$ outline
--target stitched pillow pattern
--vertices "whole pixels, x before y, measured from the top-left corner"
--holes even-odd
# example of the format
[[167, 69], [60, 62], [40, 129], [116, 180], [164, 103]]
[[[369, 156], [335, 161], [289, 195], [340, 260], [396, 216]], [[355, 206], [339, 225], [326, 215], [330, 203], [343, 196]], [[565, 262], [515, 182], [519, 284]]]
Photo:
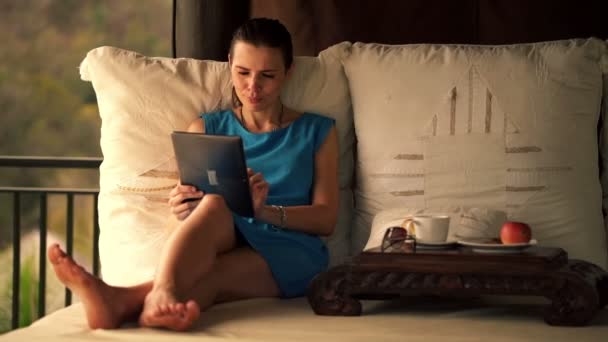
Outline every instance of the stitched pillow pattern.
[[541, 245], [562, 247], [574, 258], [580, 258], [607, 267], [606, 233], [602, 213], [602, 195], [598, 170], [597, 126], [602, 98], [602, 67], [607, 51], [606, 43], [597, 39], [574, 39], [561, 41], [499, 46], [444, 45], [422, 44], [417, 45], [343, 44], [345, 69], [351, 92], [357, 141], [357, 156], [353, 250], [361, 250], [369, 237], [373, 217], [386, 208], [428, 208], [446, 206], [488, 207], [506, 212], [509, 219], [527, 222], [532, 226], [534, 236]]

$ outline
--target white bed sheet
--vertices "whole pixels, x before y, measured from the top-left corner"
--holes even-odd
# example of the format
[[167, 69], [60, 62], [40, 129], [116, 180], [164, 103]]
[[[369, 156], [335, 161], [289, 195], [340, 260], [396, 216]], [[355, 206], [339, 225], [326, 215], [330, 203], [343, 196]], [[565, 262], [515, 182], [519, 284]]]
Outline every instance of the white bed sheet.
[[131, 325], [115, 330], [91, 330], [87, 327], [82, 306], [78, 304], [59, 310], [35, 322], [30, 326], [0, 336], [0, 342], [15, 341], [161, 341], [316, 341], [425, 341], [528, 341], [608, 341], [608, 310], [602, 310], [590, 326], [578, 328], [549, 326], [542, 320], [541, 305], [493, 303], [478, 299], [460, 300], [440, 298], [422, 298], [388, 302], [374, 301], [365, 301], [363, 315], [359, 317], [340, 317], [318, 316], [313, 313], [304, 297], [290, 300], [268, 299], [258, 299], [218, 305], [203, 314], [192, 331], [180, 333], [156, 329], [141, 328]]

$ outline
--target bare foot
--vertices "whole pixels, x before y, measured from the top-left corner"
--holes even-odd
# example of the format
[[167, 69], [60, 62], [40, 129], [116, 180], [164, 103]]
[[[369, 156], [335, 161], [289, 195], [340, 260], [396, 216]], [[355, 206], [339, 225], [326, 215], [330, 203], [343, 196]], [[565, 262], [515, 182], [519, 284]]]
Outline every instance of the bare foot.
[[141, 308], [142, 298], [133, 298], [133, 292], [125, 288], [118, 288], [110, 286], [86, 271], [69, 256], [64, 253], [57, 244], [50, 246], [47, 252], [50, 261], [59, 280], [77, 296], [79, 297], [84, 305], [89, 327], [93, 329], [108, 329], [117, 328], [130, 316], [137, 314]]
[[159, 327], [166, 328], [177, 331], [184, 331], [190, 328], [194, 322], [199, 318], [200, 312], [200, 307], [195, 301], [191, 300], [184, 304], [178, 301], [172, 293], [164, 290], [154, 289], [146, 297], [143, 310], [140, 316], [139, 321], [140, 325], [151, 327]]

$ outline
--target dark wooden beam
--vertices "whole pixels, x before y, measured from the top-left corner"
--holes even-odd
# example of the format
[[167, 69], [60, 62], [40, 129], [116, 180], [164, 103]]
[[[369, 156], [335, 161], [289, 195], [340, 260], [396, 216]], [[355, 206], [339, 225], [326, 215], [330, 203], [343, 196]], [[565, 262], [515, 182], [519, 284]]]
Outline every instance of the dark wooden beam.
[[226, 61], [230, 42], [233, 33], [236, 28], [250, 17], [250, 0], [174, 0], [174, 57], [184, 57]]

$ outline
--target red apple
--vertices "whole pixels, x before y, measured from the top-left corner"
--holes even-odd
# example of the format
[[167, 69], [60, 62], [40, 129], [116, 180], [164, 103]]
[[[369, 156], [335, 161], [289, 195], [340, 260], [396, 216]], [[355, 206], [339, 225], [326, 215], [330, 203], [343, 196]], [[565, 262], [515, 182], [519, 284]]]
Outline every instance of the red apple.
[[519, 222], [507, 221], [502, 226], [500, 233], [500, 239], [503, 244], [526, 243], [530, 241], [531, 237], [531, 230], [530, 226], [523, 222]]

